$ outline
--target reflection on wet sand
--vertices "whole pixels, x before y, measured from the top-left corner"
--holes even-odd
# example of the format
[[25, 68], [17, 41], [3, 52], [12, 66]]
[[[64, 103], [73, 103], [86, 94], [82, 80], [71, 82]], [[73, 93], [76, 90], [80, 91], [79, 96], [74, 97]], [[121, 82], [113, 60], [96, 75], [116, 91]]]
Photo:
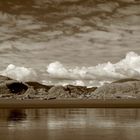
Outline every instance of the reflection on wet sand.
[[9, 121], [14, 122], [22, 121], [26, 119], [26, 112], [25, 114], [24, 110], [11, 110], [10, 109], [9, 114], [7, 118], [7, 121], [11, 122]]
[[139, 139], [140, 135], [139, 133], [140, 127], [140, 109], [27, 109], [25, 110], [0, 110], [0, 135], [3, 131], [5, 135], [0, 136], [0, 138], [9, 139], [7, 138], [12, 137], [15, 139], [21, 136], [21, 140], [28, 139], [33, 139], [37, 140], [40, 136], [45, 139], [51, 139], [65, 140], [66, 138], [69, 140], [76, 138], [78, 138], [81, 140], [87, 139], [91, 140], [94, 138], [99, 139], [105, 139], [110, 140], [119, 137], [122, 139]]

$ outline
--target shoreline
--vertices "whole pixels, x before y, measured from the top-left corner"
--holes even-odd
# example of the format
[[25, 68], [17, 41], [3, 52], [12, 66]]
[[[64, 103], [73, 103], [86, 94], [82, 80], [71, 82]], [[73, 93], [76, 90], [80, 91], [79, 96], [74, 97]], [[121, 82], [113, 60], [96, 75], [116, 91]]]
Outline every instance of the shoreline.
[[10, 109], [17, 108], [15, 109], [30, 108], [140, 108], [140, 80], [138, 79], [121, 79], [117, 81], [115, 81], [109, 84], [106, 84], [100, 87], [93, 87], [89, 88], [85, 86], [65, 85], [67, 86], [55, 85], [43, 85], [37, 82], [20, 82], [16, 80], [14, 80], [4, 76], [0, 76], [0, 109], [8, 108]]
[[114, 99], [108, 99], [104, 100], [100, 99], [89, 99], [85, 100], [77, 99], [57, 100], [24, 100], [6, 99], [0, 99], [0, 109], [32, 109], [39, 108], [37, 109], [46, 108], [140, 108], [140, 100], [136, 99], [120, 99], [118, 100]]

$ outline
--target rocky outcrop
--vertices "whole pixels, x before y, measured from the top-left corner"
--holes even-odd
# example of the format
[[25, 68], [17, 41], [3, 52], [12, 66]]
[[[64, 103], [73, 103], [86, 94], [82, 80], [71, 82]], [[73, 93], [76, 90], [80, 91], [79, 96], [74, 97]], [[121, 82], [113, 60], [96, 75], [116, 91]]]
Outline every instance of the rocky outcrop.
[[23, 98], [27, 97], [32, 91], [32, 93], [35, 92], [34, 89], [31, 89], [33, 88], [28, 85], [28, 84], [20, 82], [17, 81], [9, 78], [8, 77], [0, 76], [0, 97], [3, 98]]
[[140, 98], [140, 81], [136, 79], [121, 79], [123, 80], [116, 81], [110, 84], [104, 85], [101, 87], [100, 87], [93, 92], [91, 93], [89, 98], [94, 99], [123, 99], [136, 98]]
[[25, 99], [37, 99], [44, 100], [63, 99], [126, 99], [131, 98], [136, 99], [140, 98], [140, 80], [136, 79], [122, 79], [114, 82], [110, 84], [106, 84], [100, 87], [99, 88], [95, 87], [88, 88], [84, 86], [77, 86], [71, 85], [63, 86], [47, 85], [43, 85], [37, 82], [27, 82], [25, 83], [14, 80], [7, 77], [1, 76], [0, 77], [0, 98], [6, 98]]
[[96, 87], [88, 88], [84, 86], [78, 86], [68, 85], [67, 84], [66, 89], [69, 93], [71, 97], [76, 98], [87, 98], [90, 94], [92, 92], [96, 89], [98, 88]]
[[47, 99], [71, 99], [69, 98], [74, 99], [74, 98], [77, 99], [83, 99], [88, 97], [90, 93], [94, 91], [96, 88], [97, 87], [90, 88], [86, 88], [88, 87], [80, 86], [69, 85], [65, 86], [55, 86], [51, 88], [48, 92]]
[[65, 99], [70, 97], [70, 96], [68, 92], [65, 88], [66, 87], [60, 86], [55, 86], [51, 88], [48, 92], [47, 99]]
[[75, 86], [71, 85], [63, 86], [45, 85], [43, 85], [37, 82], [26, 82], [26, 83], [15, 81], [17, 80], [13, 80], [7, 77], [1, 76], [0, 79], [0, 97], [3, 98], [7, 98], [24, 99], [40, 99], [44, 100], [61, 99], [70, 99], [70, 98], [74, 99], [80, 98], [80, 99], [84, 98], [88, 98], [88, 97], [92, 91], [93, 92], [96, 88], [97, 87], [89, 88], [81, 86]]

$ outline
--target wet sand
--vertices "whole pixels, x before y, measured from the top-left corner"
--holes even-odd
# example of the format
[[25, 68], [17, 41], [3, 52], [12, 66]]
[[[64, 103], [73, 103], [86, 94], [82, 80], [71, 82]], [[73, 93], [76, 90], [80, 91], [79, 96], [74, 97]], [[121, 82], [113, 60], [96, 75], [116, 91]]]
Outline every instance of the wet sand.
[[6, 99], [0, 99], [0, 109], [7, 108], [21, 108], [19, 109], [26, 108], [140, 108], [140, 100], [134, 99], [122, 99], [118, 100], [112, 99], [108, 99], [104, 100], [98, 99], [79, 100], [80, 99], [64, 100], [24, 100]]

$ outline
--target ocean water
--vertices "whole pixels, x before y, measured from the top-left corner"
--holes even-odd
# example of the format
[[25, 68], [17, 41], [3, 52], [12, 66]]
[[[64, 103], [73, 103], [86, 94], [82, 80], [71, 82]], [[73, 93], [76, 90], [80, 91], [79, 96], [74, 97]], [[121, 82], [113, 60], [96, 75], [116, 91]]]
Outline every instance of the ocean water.
[[0, 2], [0, 61], [1, 59], [0, 68], [0, 74], [22, 81], [31, 81], [35, 80], [45, 84], [60, 84], [64, 85], [68, 84], [92, 86], [100, 86], [105, 83], [109, 83], [122, 78], [140, 78], [140, 7], [140, 1], [138, 0], [82, 0], [31, 0], [27, 1], [23, 0], [4, 0]]
[[139, 131], [140, 131], [140, 109], [86, 109], [34, 109], [14, 110], [0, 109], [0, 139], [5, 140], [28, 140], [26, 139], [35, 140], [41, 139], [54, 140], [74, 140], [72, 139], [87, 140], [85, 139], [92, 140], [94, 139], [99, 140], [110, 140], [114, 139], [129, 140], [139, 140], [140, 135]]

